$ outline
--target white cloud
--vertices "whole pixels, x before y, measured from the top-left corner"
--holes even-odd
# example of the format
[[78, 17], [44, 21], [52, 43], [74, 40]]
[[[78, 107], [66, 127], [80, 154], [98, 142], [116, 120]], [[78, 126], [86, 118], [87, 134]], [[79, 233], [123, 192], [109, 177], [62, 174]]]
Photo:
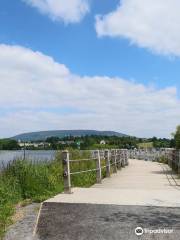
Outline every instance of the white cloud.
[[80, 21], [89, 11], [89, 0], [21, 0], [23, 1], [29, 5], [36, 8], [43, 14], [45, 14], [49, 16], [52, 20], [59, 21], [63, 21], [66, 23], [76, 23]]
[[96, 29], [98, 36], [122, 37], [130, 40], [130, 42], [144, 48], [147, 48], [154, 52], [161, 54], [175, 56], [180, 56], [180, 33], [179, 29], [180, 19], [180, 0], [121, 0], [119, 5], [116, 10], [107, 14], [103, 16], [102, 15], [96, 16]]
[[[97, 76], [93, 77], [84, 76], [83, 77], [72, 74], [67, 67], [54, 61], [51, 57], [45, 55], [39, 52], [35, 52], [29, 49], [18, 46], [0, 45], [0, 136], [11, 136], [18, 133], [30, 131], [54, 129], [88, 129], [115, 130], [129, 134], [139, 136], [169, 136], [179, 122], [180, 116], [180, 102], [177, 97], [176, 88], [172, 87], [171, 88], [157, 89], [119, 78], [113, 78]], [[71, 109], [69, 112], [63, 109]]]

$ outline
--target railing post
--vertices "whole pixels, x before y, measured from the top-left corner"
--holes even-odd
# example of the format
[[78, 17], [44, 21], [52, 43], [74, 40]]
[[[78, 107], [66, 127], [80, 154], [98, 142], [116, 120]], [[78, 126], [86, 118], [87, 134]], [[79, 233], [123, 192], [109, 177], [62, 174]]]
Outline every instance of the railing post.
[[122, 165], [120, 166], [125, 167], [125, 152], [123, 148], [122, 151]]
[[118, 150], [120, 149], [116, 150], [116, 155], [117, 155], [116, 159], [117, 163], [117, 168], [118, 170], [121, 169], [121, 164], [120, 160], [121, 162], [120, 150]]
[[129, 150], [126, 149], [126, 166], [130, 165], [129, 164]]
[[171, 167], [172, 155], [172, 150], [170, 150], [168, 156], [168, 163], [169, 167]]
[[69, 156], [69, 152], [66, 150], [67, 151], [62, 151], [62, 157], [63, 171], [64, 187], [64, 193], [72, 193], [71, 189], [71, 185], [70, 170]]
[[170, 153], [169, 164], [169, 165], [172, 170], [172, 166], [173, 156], [173, 151], [174, 151], [173, 149]]
[[101, 173], [101, 161], [100, 154], [99, 150], [97, 150], [95, 151], [96, 161], [96, 170], [97, 168], [96, 173], [96, 179], [97, 183], [101, 183], [102, 178]]
[[124, 150], [124, 166], [128, 165], [127, 164], [127, 153], [125, 148]]
[[111, 173], [110, 164], [110, 154], [109, 150], [105, 150], [104, 157], [105, 155], [106, 167], [106, 177], [110, 177]]
[[116, 155], [116, 150], [112, 150], [111, 153], [111, 158], [113, 169], [113, 173], [117, 173], [117, 168]]
[[177, 160], [178, 168], [178, 174], [180, 174], [180, 150], [178, 150], [178, 162]]

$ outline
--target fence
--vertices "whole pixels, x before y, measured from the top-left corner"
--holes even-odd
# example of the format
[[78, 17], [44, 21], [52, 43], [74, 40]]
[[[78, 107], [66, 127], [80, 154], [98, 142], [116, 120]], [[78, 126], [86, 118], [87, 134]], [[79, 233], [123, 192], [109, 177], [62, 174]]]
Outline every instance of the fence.
[[[128, 165], [128, 150], [124, 149], [114, 149], [110, 150], [98, 150], [94, 151], [91, 158], [85, 159], [70, 159], [70, 156], [69, 151], [63, 151], [62, 154], [63, 171], [64, 185], [64, 192], [67, 193], [72, 193], [71, 184], [71, 176], [83, 173], [94, 172], [96, 173], [96, 181], [97, 183], [101, 183], [102, 177], [102, 169], [106, 169], [106, 177], [110, 177], [111, 173], [111, 168], [113, 173], [117, 173], [117, 170]], [[92, 169], [83, 170], [79, 169], [79, 171], [73, 172], [71, 172], [70, 162], [71, 164], [75, 163], [80, 162], [82, 161], [93, 161], [96, 163], [96, 167]], [[101, 160], [105, 161], [105, 165], [102, 166], [101, 162], [103, 161]]]
[[170, 157], [171, 159], [171, 154], [174, 149], [166, 148], [162, 148], [160, 149], [139, 149], [129, 150], [129, 155], [131, 159], [135, 159], [151, 161], [158, 161], [162, 158], [164, 158], [168, 160], [169, 160]]
[[172, 169], [173, 170], [179, 174], [180, 174], [180, 150], [175, 149], [171, 148], [163, 148], [159, 149], [153, 149], [145, 150], [141, 149], [129, 150], [129, 154], [130, 158], [135, 159], [144, 160], [155, 161], [159, 161], [162, 159], [164, 159]]
[[168, 161], [169, 166], [175, 171], [179, 174], [180, 174], [180, 150], [177, 150], [173, 149], [170, 154]]

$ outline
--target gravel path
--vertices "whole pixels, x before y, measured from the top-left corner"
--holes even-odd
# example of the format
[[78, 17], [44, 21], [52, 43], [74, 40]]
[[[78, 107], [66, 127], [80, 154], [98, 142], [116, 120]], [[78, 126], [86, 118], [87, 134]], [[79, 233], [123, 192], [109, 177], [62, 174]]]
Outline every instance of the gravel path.
[[38, 239], [33, 237], [33, 233], [34, 227], [36, 223], [38, 212], [40, 205], [41, 204], [35, 203], [32, 204], [20, 209], [17, 214], [17, 216], [18, 214], [20, 219], [14, 224], [10, 226], [4, 238], [4, 240], [36, 240]]

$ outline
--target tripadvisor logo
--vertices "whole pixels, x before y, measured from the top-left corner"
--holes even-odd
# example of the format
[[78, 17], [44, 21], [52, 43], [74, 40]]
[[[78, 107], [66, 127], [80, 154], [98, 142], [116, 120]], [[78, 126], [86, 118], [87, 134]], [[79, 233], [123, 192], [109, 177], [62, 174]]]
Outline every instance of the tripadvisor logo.
[[135, 230], [135, 234], [138, 236], [139, 236], [143, 235], [144, 231], [143, 228], [139, 227], [138, 226]]

